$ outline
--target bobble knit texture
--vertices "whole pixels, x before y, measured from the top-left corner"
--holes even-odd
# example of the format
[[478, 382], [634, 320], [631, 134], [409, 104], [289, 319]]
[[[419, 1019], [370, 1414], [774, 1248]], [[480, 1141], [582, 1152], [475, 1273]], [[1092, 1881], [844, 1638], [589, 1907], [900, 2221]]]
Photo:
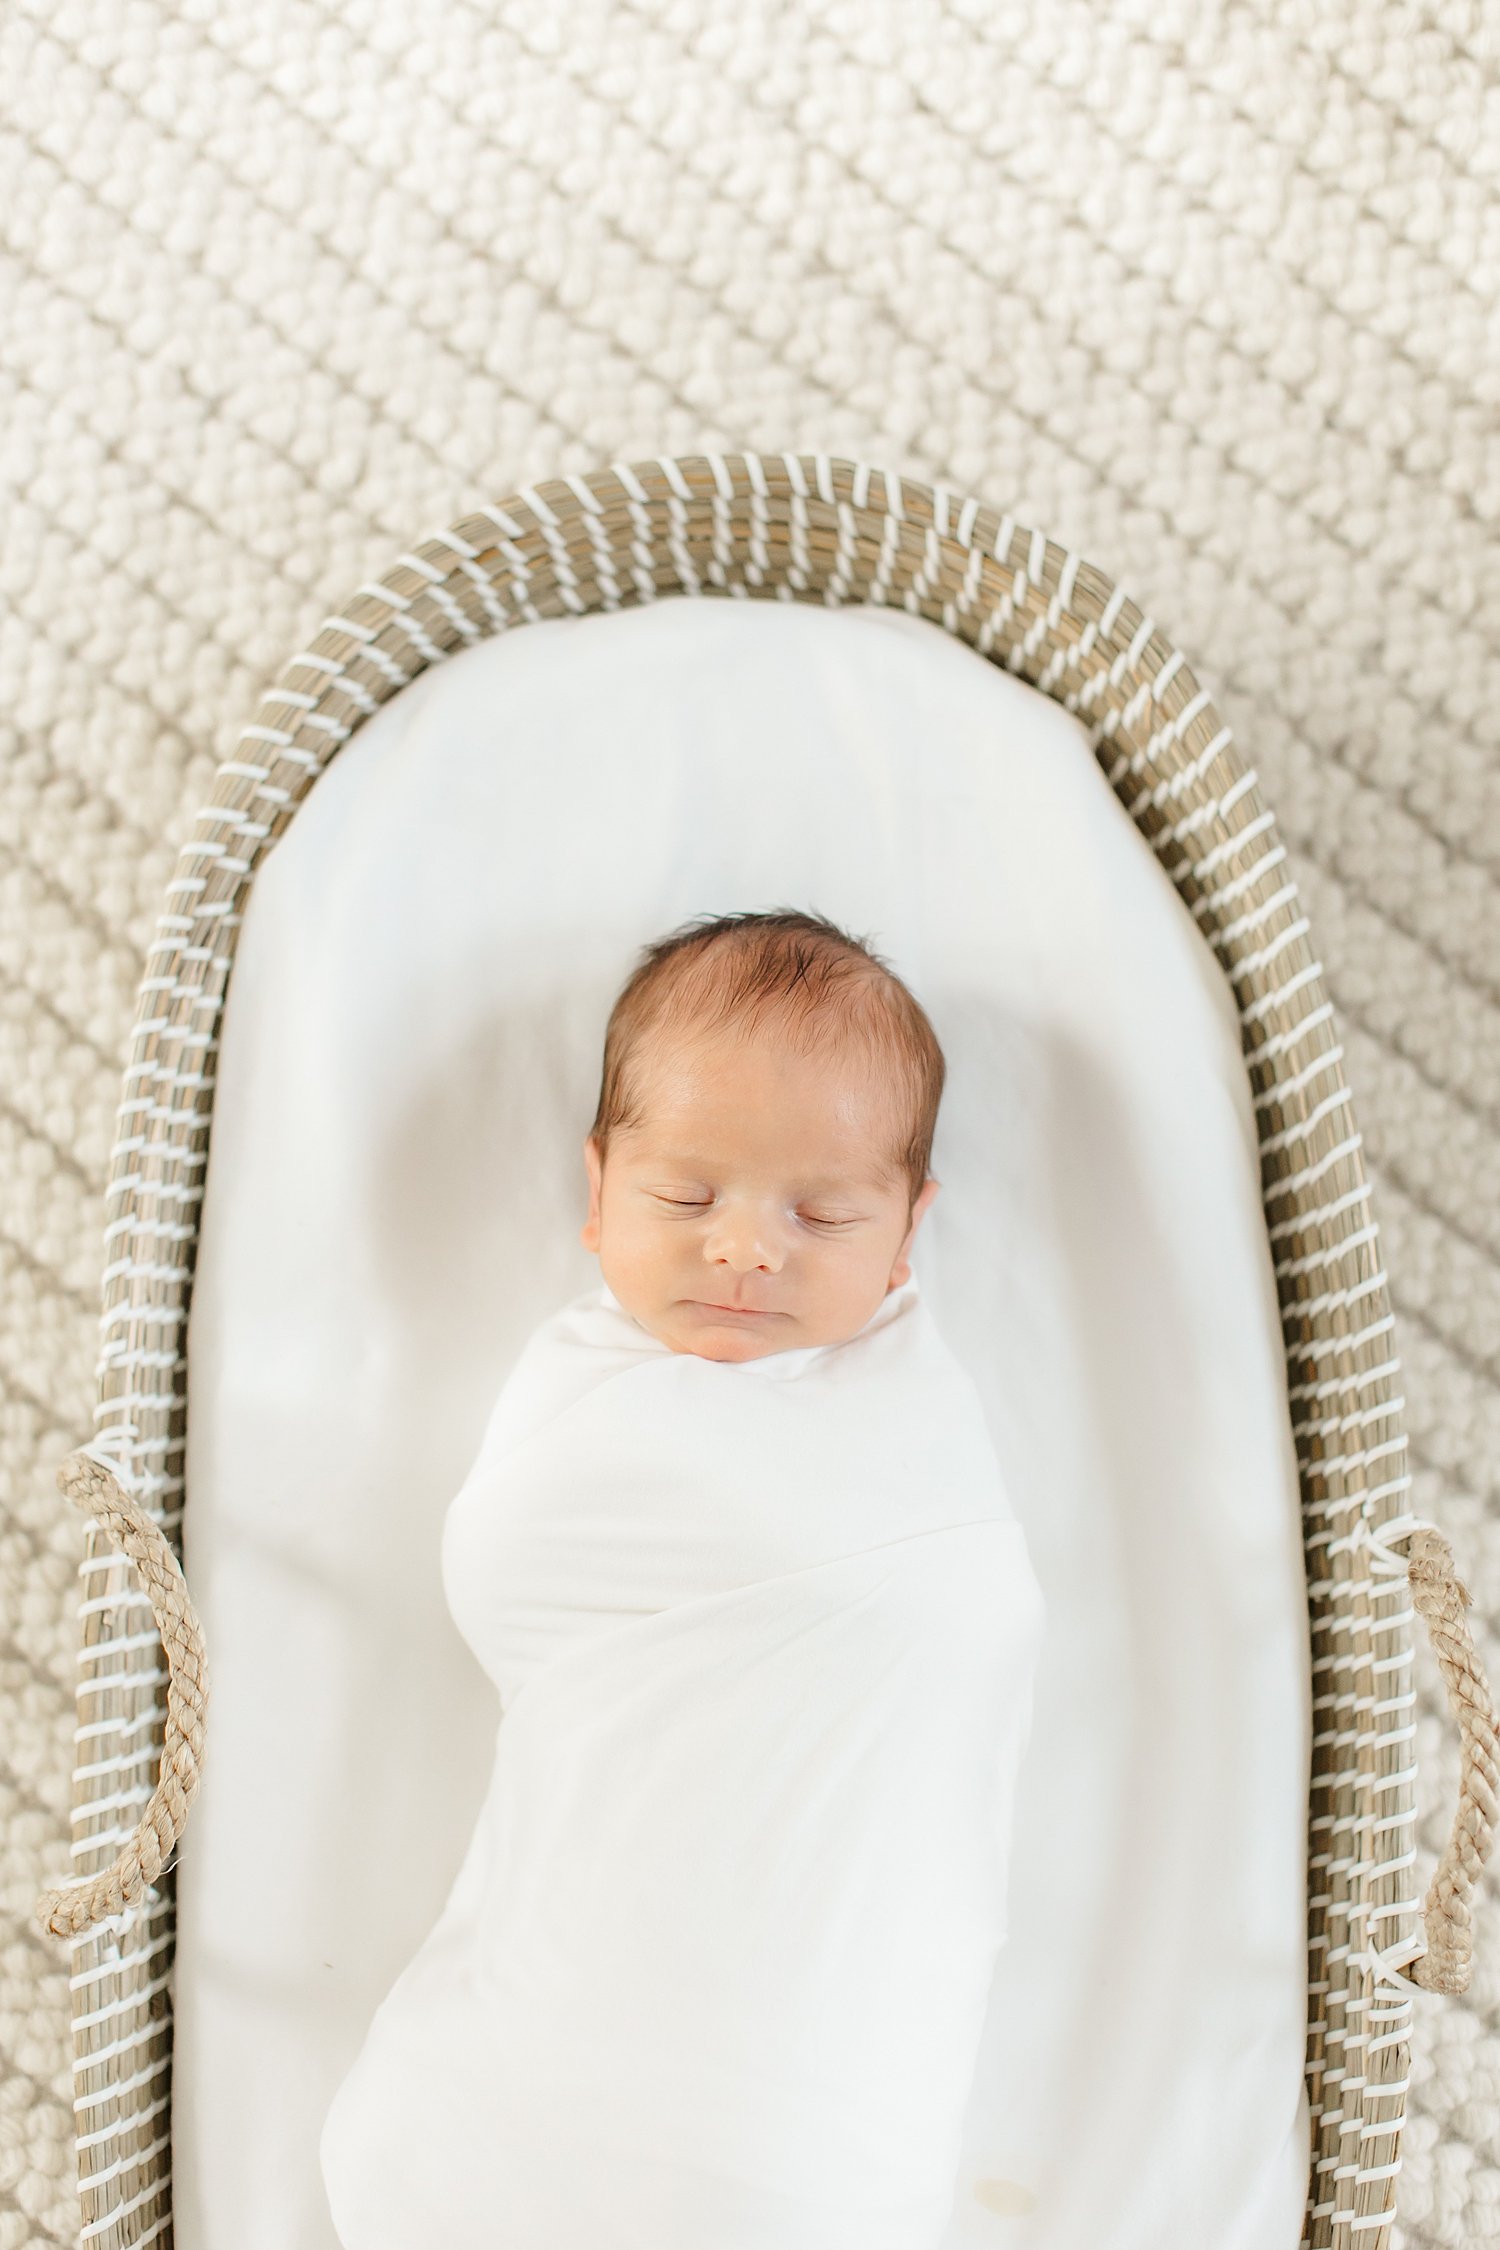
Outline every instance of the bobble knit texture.
[[[67, 1957], [34, 1929], [32, 1900], [67, 1862], [81, 1520], [59, 1500], [54, 1464], [90, 1431], [102, 1256], [100, 1205], [137, 985], [179, 843], [264, 682], [337, 600], [425, 529], [540, 477], [651, 453], [815, 446], [979, 493], [1099, 562], [1172, 626], [1265, 779], [1335, 1002], [1391, 1279], [1414, 1483], [1408, 1503], [1449, 1530], [1476, 1598], [1468, 1621], [1492, 1678], [1500, 1597], [1500, 1149], [1500, 655], [1500, 16], [1491, 0], [1255, 0], [1221, 7], [1182, 0], [742, 0], [583, 0], [572, 8], [433, 0], [419, 41], [399, 0], [19, 1], [0, 23], [0, 119], [8, 252], [0, 271], [6, 529], [0, 614], [3, 1466], [0, 1565], [1, 2250], [77, 2240]], [[1475, 2246], [1500, 2233], [1500, 1947], [1487, 1945], [1464, 1999], [1418, 1994], [1397, 2244]], [[1413, 1889], [1423, 1892], [1448, 1832], [1459, 1756], [1437, 1669], [1418, 1638], [1418, 1750], [1427, 1795]]]

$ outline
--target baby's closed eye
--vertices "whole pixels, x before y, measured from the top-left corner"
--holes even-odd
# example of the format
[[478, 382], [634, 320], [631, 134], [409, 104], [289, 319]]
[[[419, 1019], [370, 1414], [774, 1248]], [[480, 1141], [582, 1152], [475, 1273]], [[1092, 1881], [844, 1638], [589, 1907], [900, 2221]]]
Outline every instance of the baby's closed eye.
[[[858, 1223], [857, 1219], [807, 1213], [798, 1214], [807, 1224], [830, 1228], [853, 1226]], [[705, 1210], [710, 1207], [708, 1202], [658, 1196], [657, 1200], [674, 1209], [689, 1210]]]

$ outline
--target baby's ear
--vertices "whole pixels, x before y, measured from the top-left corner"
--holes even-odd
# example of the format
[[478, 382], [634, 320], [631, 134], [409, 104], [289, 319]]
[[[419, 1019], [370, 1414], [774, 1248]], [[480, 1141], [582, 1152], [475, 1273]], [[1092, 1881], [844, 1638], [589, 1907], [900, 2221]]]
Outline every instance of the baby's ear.
[[910, 1213], [906, 1243], [909, 1245], [935, 1199], [941, 1183], [930, 1173], [926, 1178]]

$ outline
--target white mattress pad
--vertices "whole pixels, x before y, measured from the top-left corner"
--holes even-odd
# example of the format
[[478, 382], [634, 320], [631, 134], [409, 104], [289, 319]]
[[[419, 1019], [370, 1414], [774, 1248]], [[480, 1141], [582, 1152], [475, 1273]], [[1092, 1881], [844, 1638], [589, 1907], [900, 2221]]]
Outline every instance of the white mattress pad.
[[1311, 1692], [1297, 1474], [1251, 1102], [1233, 996], [1213, 955], [1065, 709], [920, 618], [887, 610], [679, 597], [637, 609], [526, 625], [428, 670], [370, 719], [318, 783], [254, 881], [228, 993], [190, 1327], [185, 1565], [210, 1655], [207, 1760], [179, 1862], [173, 2154], [177, 2250], [336, 2250], [317, 2157], [320, 2125], [380, 2003], [448, 1900], [489, 1783], [500, 1700], [444, 1601], [439, 1538], [505, 1374], [540, 1321], [599, 1278], [578, 1237], [605, 1015], [641, 944], [701, 912], [810, 905], [871, 940], [924, 1002], [950, 1065], [932, 1166], [943, 1184], [912, 1251], [924, 1303], [977, 1388], [1047, 1609], [1029, 1744], [1015, 1796], [1006, 1935], [987, 2000], [943, 2250], [1297, 2250], [1307, 2175], [1305, 1878]]

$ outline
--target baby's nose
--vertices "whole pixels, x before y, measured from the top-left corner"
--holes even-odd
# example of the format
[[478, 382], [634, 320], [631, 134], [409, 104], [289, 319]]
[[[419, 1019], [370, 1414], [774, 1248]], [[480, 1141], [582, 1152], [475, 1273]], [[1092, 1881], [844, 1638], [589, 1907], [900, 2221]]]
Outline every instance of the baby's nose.
[[779, 1270], [783, 1254], [776, 1240], [773, 1227], [747, 1214], [737, 1218], [725, 1217], [711, 1235], [707, 1251], [713, 1259], [723, 1259], [739, 1271], [759, 1267], [772, 1271]]
[[761, 1270], [771, 1272], [778, 1272], [782, 1261], [779, 1254], [769, 1249], [760, 1249], [753, 1246], [743, 1250], [737, 1247], [729, 1247], [715, 1254], [737, 1271]]

